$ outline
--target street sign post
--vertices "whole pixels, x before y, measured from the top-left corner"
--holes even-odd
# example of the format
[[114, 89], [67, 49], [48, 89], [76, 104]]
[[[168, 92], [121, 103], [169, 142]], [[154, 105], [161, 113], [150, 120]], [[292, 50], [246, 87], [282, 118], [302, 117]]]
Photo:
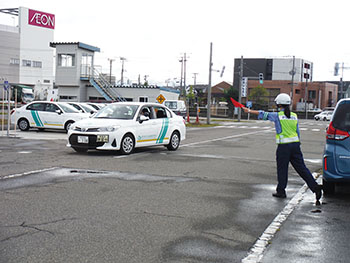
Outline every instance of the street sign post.
[[161, 94], [156, 98], [159, 103], [161, 104], [166, 100], [164, 96]]

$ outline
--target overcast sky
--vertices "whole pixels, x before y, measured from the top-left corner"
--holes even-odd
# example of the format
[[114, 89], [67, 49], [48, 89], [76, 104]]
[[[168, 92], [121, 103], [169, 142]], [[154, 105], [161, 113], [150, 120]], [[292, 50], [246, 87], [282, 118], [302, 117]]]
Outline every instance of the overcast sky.
[[55, 42], [83, 42], [100, 48], [101, 52], [96, 54], [95, 64], [102, 66], [103, 72], [109, 73], [108, 58], [115, 59], [112, 68], [113, 73], [120, 79], [121, 65], [120, 57], [126, 57], [124, 76], [137, 83], [139, 73], [142, 78], [147, 74], [151, 84], [164, 84], [167, 79], [180, 78], [181, 66], [179, 60], [183, 54], [187, 53], [187, 84], [193, 84], [193, 73], [197, 73], [197, 84], [208, 84], [210, 42], [213, 42], [213, 68], [219, 70], [225, 65], [224, 75], [220, 79], [220, 73], [213, 72], [212, 85], [224, 80], [232, 83], [234, 59], [242, 56], [248, 58], [298, 57], [315, 63], [313, 81], [339, 80], [339, 77], [333, 77], [334, 62], [344, 62], [345, 67], [349, 67], [344, 72], [344, 81], [350, 81], [350, 45], [349, 39], [350, 9], [350, 0], [296, 0], [292, 1], [274, 0], [149, 0], [127, 0], [101, 1], [59, 0], [55, 1], [39, 0], [1, 0], [0, 8], [13, 8], [22, 6], [41, 11], [55, 14], [56, 23], [54, 37]]

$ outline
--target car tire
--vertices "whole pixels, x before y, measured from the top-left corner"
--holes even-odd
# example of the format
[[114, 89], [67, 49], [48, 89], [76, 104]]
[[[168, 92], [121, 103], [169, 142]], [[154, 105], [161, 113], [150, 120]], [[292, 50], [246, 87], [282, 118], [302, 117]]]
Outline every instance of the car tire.
[[323, 191], [325, 195], [333, 195], [335, 192], [335, 183], [333, 182], [329, 182], [323, 179], [322, 181], [323, 187], [322, 186], [323, 190]]
[[66, 121], [65, 127], [65, 131], [68, 133], [70, 126], [75, 122], [73, 121], [68, 121], [67, 123]]
[[324, 116], [323, 121], [326, 121], [328, 119], [325, 117]]
[[180, 144], [180, 135], [178, 131], [174, 131], [171, 136], [170, 139], [168, 146], [167, 144], [167, 149], [171, 151], [173, 151], [177, 150]]
[[135, 140], [133, 135], [129, 133], [125, 135], [124, 136], [121, 141], [120, 150], [121, 153], [125, 155], [129, 155], [134, 150], [135, 144]]
[[76, 152], [81, 153], [86, 153], [88, 150], [89, 149], [85, 148], [72, 147]]
[[28, 120], [24, 118], [22, 118], [18, 120], [18, 126], [21, 131], [25, 131], [29, 130], [30, 126]]

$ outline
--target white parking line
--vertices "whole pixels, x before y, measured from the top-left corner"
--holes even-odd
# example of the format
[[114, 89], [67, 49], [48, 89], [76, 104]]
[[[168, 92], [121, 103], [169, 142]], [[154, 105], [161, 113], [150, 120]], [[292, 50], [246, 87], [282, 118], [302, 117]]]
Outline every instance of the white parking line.
[[[261, 261], [264, 253], [267, 247], [270, 243], [277, 231], [279, 231], [282, 225], [300, 202], [302, 201], [308, 188], [306, 184], [304, 184], [297, 193], [289, 202], [284, 208], [275, 218], [272, 222], [258, 239], [248, 253], [246, 257], [242, 259], [241, 263], [257, 263]], [[318, 179], [319, 174], [313, 172], [313, 176]]]

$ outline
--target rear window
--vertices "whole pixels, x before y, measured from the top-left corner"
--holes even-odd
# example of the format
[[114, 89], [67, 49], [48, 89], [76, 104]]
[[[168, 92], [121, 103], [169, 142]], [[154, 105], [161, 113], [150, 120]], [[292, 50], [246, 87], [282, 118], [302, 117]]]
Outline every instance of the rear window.
[[334, 128], [345, 131], [350, 131], [350, 101], [346, 101], [338, 106], [334, 114], [333, 119], [333, 124]]
[[165, 106], [173, 110], [176, 109], [177, 109], [177, 102], [175, 101], [165, 101]]

